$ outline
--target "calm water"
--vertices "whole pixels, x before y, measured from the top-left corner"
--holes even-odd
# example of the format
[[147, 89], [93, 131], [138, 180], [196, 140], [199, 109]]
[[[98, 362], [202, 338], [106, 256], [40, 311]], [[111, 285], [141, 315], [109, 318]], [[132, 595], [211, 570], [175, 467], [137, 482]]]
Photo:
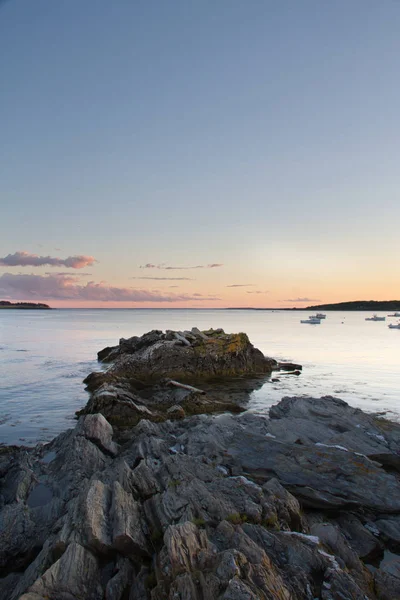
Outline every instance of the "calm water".
[[387, 324], [397, 320], [388, 318], [385, 322], [369, 322], [364, 320], [370, 314], [362, 312], [327, 313], [327, 318], [318, 325], [301, 325], [300, 320], [312, 313], [285, 311], [243, 311], [159, 309], [135, 310], [77, 310], [25, 311], [9, 310], [0, 312], [0, 443], [17, 443], [31, 444], [38, 441], [48, 441], [60, 432], [74, 425], [74, 412], [86, 403], [88, 397], [81, 380], [90, 372], [100, 368], [96, 360], [96, 352], [107, 345], [116, 345], [120, 337], [140, 335], [151, 329], [189, 329], [195, 325], [201, 329], [222, 327], [228, 332], [244, 331], [248, 334], [252, 343], [266, 354], [278, 359], [294, 361], [303, 365], [302, 376], [279, 375], [280, 381], [274, 384], [268, 383], [253, 394], [249, 409], [263, 413], [285, 395], [334, 395], [368, 411], [385, 411], [390, 418], [400, 419], [400, 330], [389, 330]]

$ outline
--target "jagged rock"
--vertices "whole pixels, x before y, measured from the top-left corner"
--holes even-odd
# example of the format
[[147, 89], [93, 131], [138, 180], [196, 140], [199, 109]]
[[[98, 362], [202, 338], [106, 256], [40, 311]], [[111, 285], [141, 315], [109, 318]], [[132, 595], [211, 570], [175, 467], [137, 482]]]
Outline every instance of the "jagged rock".
[[379, 519], [374, 522], [374, 526], [378, 529], [381, 535], [385, 540], [393, 551], [400, 551], [400, 516], [391, 516], [393, 517]]
[[150, 590], [152, 582], [152, 576], [150, 573], [148, 567], [142, 566], [138, 574], [134, 578], [133, 584], [130, 590], [129, 596], [129, 600], [150, 600]]
[[373, 562], [383, 554], [383, 545], [378, 538], [371, 533], [361, 522], [355, 515], [349, 514], [341, 514], [335, 521], [339, 526], [343, 534], [347, 540], [350, 546], [365, 563]]
[[59, 518], [62, 508], [62, 502], [58, 499], [53, 499], [47, 506], [30, 509], [23, 503], [15, 503], [7, 505], [0, 511], [0, 574], [7, 574], [11, 570], [20, 571], [27, 567], [37, 555], [49, 534], [53, 524]]
[[168, 555], [172, 571], [172, 577], [184, 572], [188, 572], [196, 570], [203, 570], [210, 564], [213, 554], [213, 549], [204, 530], [199, 530], [191, 521], [176, 525], [170, 525], [167, 529], [164, 535], [164, 541]]
[[150, 551], [146, 537], [143, 531], [143, 525], [140, 507], [131, 495], [127, 494], [118, 481], [114, 481], [111, 511], [112, 527], [112, 543], [114, 548], [123, 555], [135, 557], [136, 556], [146, 556], [150, 555]]
[[26, 453], [17, 449], [14, 453], [11, 451], [3, 455], [0, 467], [0, 475], [3, 479], [3, 483], [1, 487], [0, 500], [0, 506], [16, 501], [20, 502], [25, 500], [34, 482], [34, 476], [29, 459]]
[[114, 456], [118, 453], [118, 447], [116, 443], [112, 441], [113, 431], [112, 427], [102, 414], [89, 414], [80, 420], [76, 430], [78, 434], [80, 433], [99, 447], [101, 450]]
[[105, 600], [122, 600], [127, 590], [131, 587], [134, 571], [131, 562], [125, 558], [119, 558], [116, 565], [117, 572], [107, 583], [105, 591]]
[[398, 558], [391, 561], [389, 561], [374, 574], [375, 584], [377, 595], [380, 600], [397, 600], [400, 596], [400, 559]]
[[[222, 597], [223, 600], [258, 600], [259, 596], [254, 593], [250, 587], [237, 577], [235, 577], [229, 581], [228, 586], [224, 593]], [[290, 597], [287, 591], [285, 596], [285, 590], [282, 590], [281, 597], [289, 599]]]
[[86, 494], [83, 502], [82, 519], [82, 529], [85, 534], [86, 542], [87, 546], [100, 553], [109, 553], [111, 548], [111, 540], [109, 522], [109, 513], [111, 502], [111, 490], [109, 486], [105, 485], [100, 480], [93, 480]]
[[[121, 340], [109, 370], [87, 378], [92, 393], [88, 412], [100, 407], [103, 415], [91, 414], [81, 418], [74, 430], [63, 433], [50, 444], [31, 450], [13, 450], [0, 454], [0, 593], [2, 600], [140, 600], [242, 600], [260, 599], [293, 600], [392, 600], [399, 596], [399, 558], [387, 552], [398, 548], [400, 509], [400, 483], [393, 468], [399, 447], [399, 426], [358, 411], [335, 398], [309, 399], [286, 399], [271, 410], [271, 420], [249, 413], [222, 413], [229, 406], [237, 408], [258, 384], [256, 378], [201, 382], [202, 393], [169, 385], [165, 379], [141, 381], [137, 371], [126, 372], [121, 365], [133, 365], [140, 354], [143, 364], [170, 346], [173, 360], [186, 360], [187, 352], [202, 351], [203, 345], [215, 346], [218, 366], [224, 365], [219, 349], [233, 340], [221, 330], [178, 332], [190, 345], [176, 339], [175, 332], [154, 331], [140, 338]], [[135, 414], [136, 424], [118, 428], [118, 447], [108, 417]], [[381, 560], [380, 568], [365, 568], [363, 561]], [[231, 349], [228, 364], [242, 365], [240, 347], [234, 364]], [[385, 457], [378, 463], [362, 454]], [[205, 365], [213, 353], [207, 349]]]
[[263, 485], [263, 490], [268, 494], [275, 505], [280, 526], [292, 530], [299, 531], [303, 531], [305, 527], [301, 512], [301, 508], [298, 500], [281, 485], [277, 479], [273, 478]]
[[103, 592], [100, 582], [100, 573], [98, 563], [95, 557], [87, 550], [75, 543], [71, 543], [59, 560], [56, 561], [32, 586], [29, 591], [45, 597], [54, 598], [58, 600], [70, 600], [73, 598], [77, 600], [102, 600], [103, 596]]

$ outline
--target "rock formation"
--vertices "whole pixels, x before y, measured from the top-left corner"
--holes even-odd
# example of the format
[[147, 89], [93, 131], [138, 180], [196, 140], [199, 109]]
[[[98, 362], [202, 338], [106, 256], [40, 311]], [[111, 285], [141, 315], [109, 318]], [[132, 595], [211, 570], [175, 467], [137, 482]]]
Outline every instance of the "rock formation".
[[[48, 444], [31, 449], [3, 448], [0, 454], [0, 597], [5, 600], [310, 600], [393, 600], [400, 597], [400, 486], [399, 475], [400, 425], [352, 408], [338, 398], [286, 398], [270, 410], [270, 419], [246, 412], [235, 414], [221, 411], [205, 414], [188, 408], [205, 398], [215, 400], [209, 387], [205, 394], [165, 382], [170, 373], [163, 369], [161, 379], [152, 372], [139, 390], [142, 415], [135, 426], [112, 427], [103, 412], [97, 393], [102, 386], [121, 385], [111, 365], [112, 380], [93, 385], [93, 396], [76, 426]], [[256, 380], [226, 380], [226, 391], [237, 411]], [[104, 403], [106, 415], [112, 417], [112, 405], [119, 411], [121, 402], [139, 402], [130, 398], [122, 400], [116, 391], [114, 399]], [[159, 402], [171, 392], [174, 404], [162, 410]], [[123, 372], [121, 389], [134, 377]], [[115, 365], [126, 359], [118, 354]], [[216, 383], [222, 397], [222, 382]], [[90, 405], [98, 412], [90, 415]]]

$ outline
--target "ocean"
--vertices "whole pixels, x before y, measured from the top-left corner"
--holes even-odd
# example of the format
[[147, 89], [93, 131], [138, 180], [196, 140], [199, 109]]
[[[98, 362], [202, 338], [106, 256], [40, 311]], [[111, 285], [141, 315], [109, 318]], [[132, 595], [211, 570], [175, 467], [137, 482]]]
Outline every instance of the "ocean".
[[19, 310], [0, 310], [0, 444], [17, 444], [30, 445], [51, 440], [55, 435], [73, 426], [75, 411], [84, 406], [88, 398], [82, 381], [91, 371], [103, 368], [97, 361], [97, 351], [108, 345], [116, 345], [120, 337], [140, 335], [152, 329], [190, 329], [194, 326], [203, 329], [222, 327], [226, 332], [246, 332], [252, 343], [269, 357], [303, 364], [302, 375], [273, 374], [279, 381], [266, 383], [252, 394], [247, 410], [267, 415], [269, 407], [285, 396], [313, 396], [334, 395], [365, 411], [383, 413], [392, 420], [400, 420], [400, 331], [386, 326], [397, 319], [387, 317], [385, 322], [373, 322], [364, 320], [371, 314], [363, 312], [327, 312], [327, 318], [318, 325], [301, 324], [300, 320], [309, 317], [310, 311], [208, 310], [184, 309], [57, 309], [49, 311]]

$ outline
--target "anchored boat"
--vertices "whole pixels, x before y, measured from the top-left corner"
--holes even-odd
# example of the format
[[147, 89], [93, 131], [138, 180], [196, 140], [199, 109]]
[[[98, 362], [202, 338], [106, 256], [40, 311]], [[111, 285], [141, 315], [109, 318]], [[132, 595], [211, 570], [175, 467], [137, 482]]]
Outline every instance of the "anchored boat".
[[369, 321], [385, 321], [386, 319], [386, 317], [382, 317], [375, 314], [374, 313], [373, 317], [368, 317], [364, 320]]
[[320, 324], [321, 320], [315, 316], [311, 316], [306, 320], [301, 320], [300, 323], [315, 324]]

